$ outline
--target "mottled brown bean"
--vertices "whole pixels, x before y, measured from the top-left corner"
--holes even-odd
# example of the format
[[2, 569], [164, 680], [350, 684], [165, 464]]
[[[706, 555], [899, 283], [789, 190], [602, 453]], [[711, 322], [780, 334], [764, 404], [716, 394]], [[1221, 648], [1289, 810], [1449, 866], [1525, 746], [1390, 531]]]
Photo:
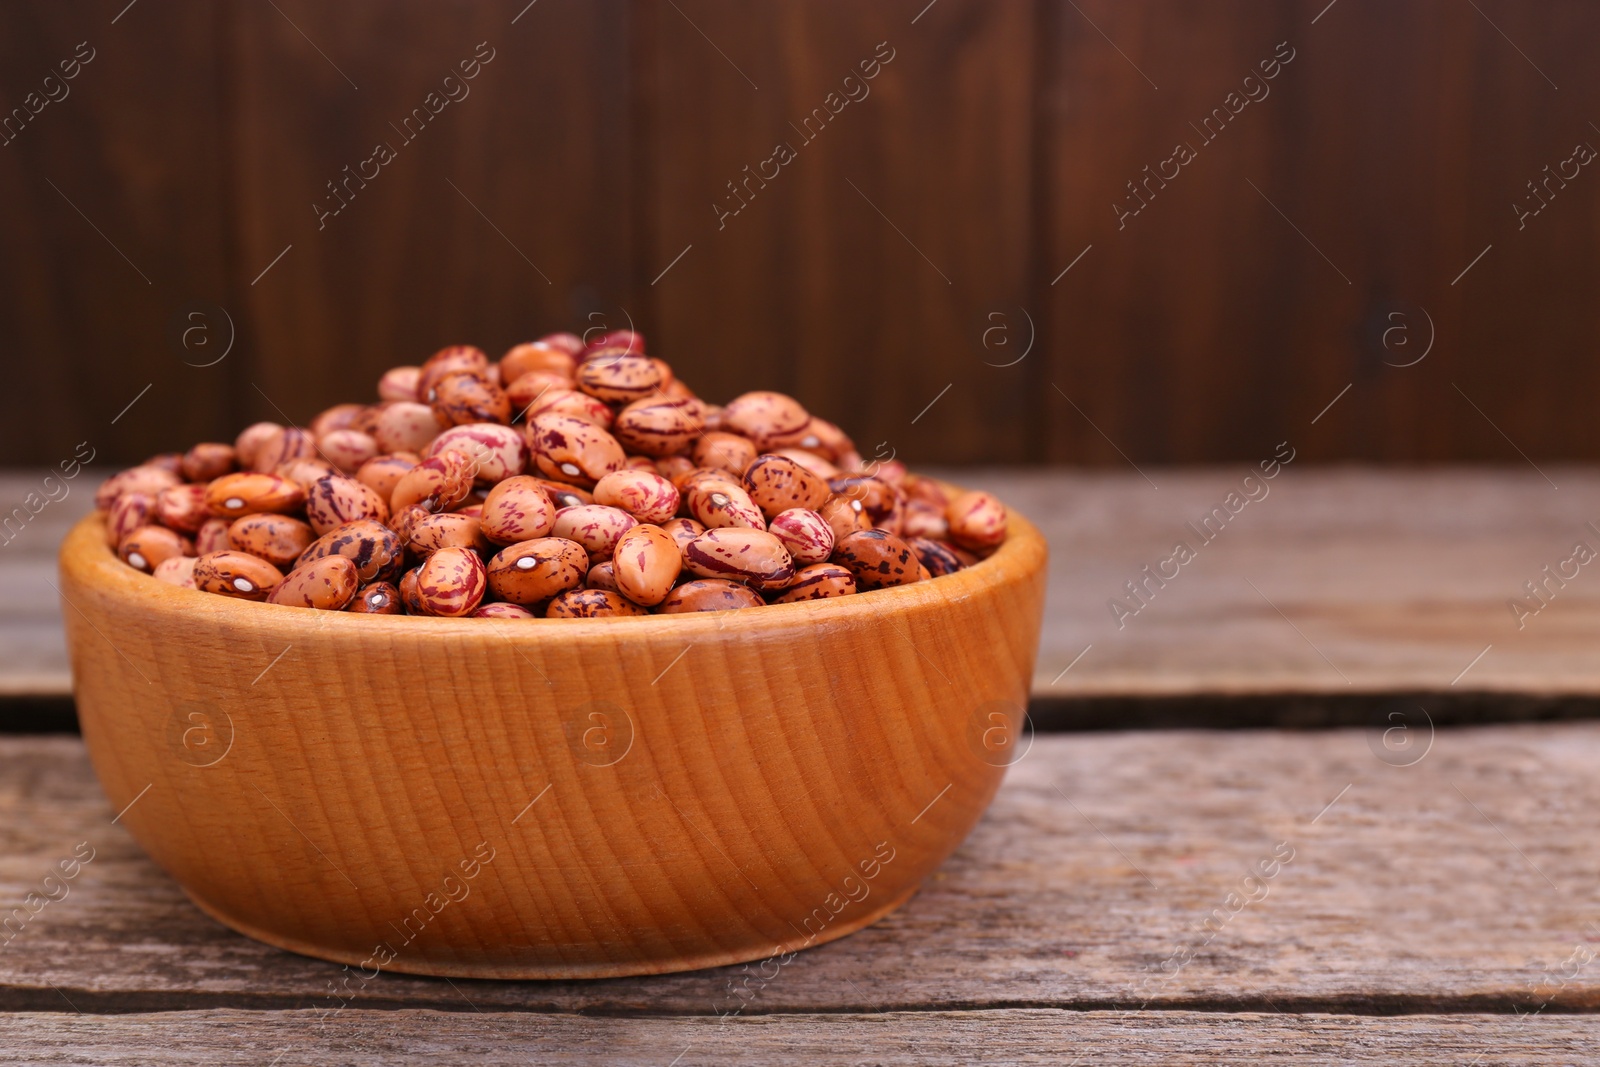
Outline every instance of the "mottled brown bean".
[[826, 481], [791, 458], [770, 454], [757, 456], [744, 470], [742, 477], [744, 487], [750, 498], [768, 519], [792, 508], [801, 508], [813, 511], [821, 506], [832, 493]]
[[507, 382], [514, 382], [523, 375], [534, 372], [543, 372], [571, 380], [576, 370], [577, 362], [572, 353], [542, 342], [530, 342], [516, 345], [507, 351], [499, 361], [503, 380]]
[[392, 581], [399, 575], [404, 559], [404, 546], [394, 531], [374, 520], [358, 520], [333, 529], [315, 540], [296, 560], [297, 567], [312, 559], [335, 554], [349, 558], [355, 563], [362, 582]]
[[428, 396], [435, 416], [443, 427], [478, 423], [504, 424], [509, 422], [512, 411], [511, 402], [502, 389], [476, 373], [458, 372], [444, 375], [433, 386]]
[[469, 617], [475, 618], [520, 620], [538, 618], [535, 614], [527, 608], [520, 605], [502, 601], [482, 604], [471, 613]]
[[308, 522], [319, 536], [345, 523], [366, 519], [384, 522], [389, 516], [389, 507], [376, 491], [356, 479], [339, 475], [332, 475], [321, 478], [311, 485], [307, 494], [305, 512]]
[[418, 385], [422, 368], [414, 366], [401, 366], [389, 369], [381, 377], [377, 386], [377, 392], [380, 400], [414, 402], [418, 401]]
[[656, 395], [665, 379], [658, 361], [638, 355], [622, 355], [614, 358], [589, 359], [577, 367], [575, 379], [579, 390], [606, 403], [628, 403]]
[[194, 445], [184, 455], [181, 466], [182, 477], [192, 482], [207, 482], [234, 471], [237, 465], [237, 452], [232, 444], [207, 442]]
[[263, 600], [282, 579], [282, 573], [265, 559], [237, 551], [221, 551], [201, 556], [197, 559], [193, 572], [195, 587], [202, 591], [247, 600]]
[[801, 568], [779, 594], [773, 598], [773, 603], [790, 603], [807, 600], [824, 599], [853, 594], [857, 591], [856, 583], [850, 571], [838, 564], [823, 562]]
[[129, 469], [112, 476], [97, 489], [95, 497], [95, 507], [107, 511], [122, 494], [129, 492], [142, 492], [154, 497], [167, 488], [182, 484], [181, 477], [163, 468], [141, 465]]
[[994, 548], [1004, 541], [1007, 531], [1007, 515], [1004, 506], [992, 495], [982, 492], [967, 492], [958, 496], [949, 503], [946, 513], [950, 539], [960, 546], [971, 550], [982, 551]]
[[638, 523], [632, 516], [618, 508], [595, 504], [561, 509], [556, 512], [551, 530], [552, 536], [571, 540], [584, 546], [592, 564], [611, 558], [618, 540]]
[[228, 538], [228, 533], [233, 521], [218, 516], [207, 519], [195, 536], [196, 554], [202, 555], [217, 551], [225, 550], [231, 547]]
[[402, 476], [420, 462], [420, 456], [415, 453], [390, 453], [376, 456], [362, 465], [356, 473], [356, 479], [371, 488], [387, 501], [391, 499], [395, 487]]
[[489, 423], [471, 423], [445, 429], [427, 448], [424, 458], [436, 456], [447, 450], [456, 450], [472, 460], [475, 480], [479, 485], [492, 486], [512, 476], [523, 474], [529, 458], [526, 444], [521, 433], [511, 427]]
[[481, 551], [489, 548], [489, 541], [481, 534], [480, 519], [458, 513], [426, 513], [411, 525], [406, 539], [407, 545], [420, 560], [446, 548], [455, 547]]
[[534, 465], [546, 478], [590, 487], [607, 474], [622, 467], [626, 458], [622, 445], [607, 431], [585, 420], [557, 413], [535, 416], [527, 424], [527, 438]]
[[388, 615], [399, 614], [403, 611], [399, 590], [390, 582], [377, 582], [363, 587], [351, 602], [347, 610], [354, 613], [381, 614]]
[[630, 529], [617, 541], [612, 559], [614, 580], [618, 591], [635, 603], [647, 606], [659, 604], [671, 591], [683, 566], [683, 557], [672, 537], [657, 525], [643, 524]]
[[582, 584], [589, 567], [588, 553], [581, 544], [561, 538], [548, 537], [533, 539], [508, 546], [493, 556], [487, 567], [489, 587], [503, 600], [531, 607]]
[[293, 481], [275, 474], [259, 473], [234, 473], [214, 480], [207, 485], [205, 497], [207, 506], [212, 514], [227, 518], [236, 518], [247, 514], [267, 512], [276, 513], [291, 513], [302, 509], [306, 498], [305, 491]]
[[837, 542], [832, 561], [847, 569], [855, 579], [858, 587], [867, 590], [909, 584], [921, 578], [920, 562], [909, 546], [898, 537], [883, 530], [871, 529], [852, 533]]
[[290, 516], [264, 513], [241, 517], [233, 522], [227, 529], [227, 548], [262, 558], [281, 568], [294, 564], [317, 538], [309, 524]]
[[667, 614], [730, 610], [763, 606], [765, 602], [759, 594], [743, 584], [723, 579], [710, 578], [693, 580], [677, 586], [657, 608], [658, 613]]
[[818, 512], [804, 508], [793, 508], [779, 513], [769, 522], [768, 530], [780, 540], [797, 564], [816, 564], [824, 562], [831, 556], [836, 540], [832, 527]]
[[765, 530], [767, 525], [760, 510], [742, 488], [732, 484], [712, 481], [698, 481], [686, 490], [684, 504], [690, 515], [709, 529], [738, 527], [756, 530]]
[[194, 555], [194, 547], [192, 541], [176, 531], [157, 525], [146, 525], [134, 529], [117, 544], [116, 553], [127, 564], [139, 570], [149, 573], [165, 560], [175, 557]]
[[678, 547], [681, 554], [687, 545], [697, 537], [706, 532], [706, 527], [692, 518], [675, 518], [661, 524], [663, 531], [667, 533]]
[[135, 529], [153, 522], [157, 516], [158, 495], [141, 491], [128, 491], [120, 494], [110, 506], [106, 521], [106, 539], [109, 546], [114, 548]]
[[621, 508], [643, 523], [663, 523], [675, 515], [680, 504], [680, 495], [677, 487], [652, 469], [625, 469], [608, 474], [597, 482], [593, 495], [596, 503]]
[[418, 398], [426, 402], [431, 402], [430, 394], [440, 380], [449, 374], [465, 372], [487, 379], [490, 364], [487, 356], [479, 347], [468, 345], [452, 345], [438, 350], [424, 362], [419, 370], [417, 386]]
[[380, 453], [377, 442], [371, 435], [355, 429], [343, 428], [327, 432], [318, 438], [318, 454], [344, 473], [355, 474], [366, 463]]
[[583, 588], [566, 591], [553, 598], [545, 610], [545, 618], [592, 618], [647, 615], [646, 609], [632, 602], [618, 592], [602, 589]]
[[682, 551], [685, 567], [697, 575], [741, 581], [763, 590], [781, 588], [793, 577], [794, 567], [792, 559], [780, 540], [768, 532], [735, 527], [708, 530], [691, 541]]
[[954, 547], [939, 540], [923, 537], [909, 537], [905, 540], [929, 575], [936, 577], [954, 573], [969, 564], [963, 560]]
[[497, 544], [506, 545], [547, 536], [551, 530], [556, 510], [548, 495], [537, 479], [524, 475], [518, 475], [499, 482], [489, 492], [481, 508], [481, 531], [488, 540]]
[[290, 572], [271, 591], [266, 598], [268, 603], [284, 606], [336, 611], [345, 609], [358, 593], [359, 581], [355, 566], [348, 558], [335, 555], [312, 560]]
[[851, 533], [871, 529], [872, 525], [860, 500], [842, 496], [833, 495], [817, 511], [834, 531], [836, 542]]
[[903, 491], [888, 482], [875, 477], [860, 475], [846, 475], [829, 481], [829, 487], [835, 495], [859, 501], [870, 524], [875, 528], [885, 530], [898, 536], [901, 532], [905, 498]]
[[449, 511], [467, 498], [474, 485], [474, 467], [470, 458], [455, 450], [448, 450], [425, 459], [398, 479], [389, 501], [390, 510], [397, 510], [415, 504], [437, 511]]
[[750, 440], [738, 434], [720, 431], [711, 431], [700, 436], [693, 446], [691, 456], [697, 465], [726, 471], [738, 477], [756, 458], [759, 450]]
[[646, 398], [631, 403], [616, 416], [612, 429], [617, 439], [630, 451], [654, 457], [662, 457], [681, 452], [691, 444], [704, 429], [703, 405], [699, 401], [688, 398], [661, 398]]
[[809, 413], [793, 397], [770, 391], [744, 393], [724, 406], [721, 421], [725, 428], [749, 438], [761, 452], [778, 448], [800, 446], [811, 420]]
[[559, 414], [582, 419], [608, 430], [612, 427], [615, 415], [613, 409], [597, 398], [563, 385], [558, 385], [542, 390], [522, 406], [523, 416], [526, 421], [545, 414]]
[[173, 556], [162, 561], [151, 573], [156, 579], [179, 587], [192, 589], [196, 588], [193, 573], [197, 558], [192, 556]]
[[266, 435], [254, 452], [249, 469], [258, 473], [272, 472], [281, 465], [295, 460], [314, 458], [317, 454], [315, 441], [309, 431], [298, 427], [279, 427]]
[[620, 592], [615, 575], [615, 566], [613, 562], [608, 560], [596, 564], [590, 567], [585, 581], [585, 587], [593, 589], [606, 589]]
[[384, 405], [373, 418], [369, 432], [383, 452], [421, 452], [442, 429], [430, 405], [409, 401], [397, 401]]
[[487, 587], [485, 566], [480, 556], [470, 549], [452, 547], [439, 550], [428, 557], [416, 571], [416, 603], [423, 614], [453, 618], [468, 615], [479, 606]]

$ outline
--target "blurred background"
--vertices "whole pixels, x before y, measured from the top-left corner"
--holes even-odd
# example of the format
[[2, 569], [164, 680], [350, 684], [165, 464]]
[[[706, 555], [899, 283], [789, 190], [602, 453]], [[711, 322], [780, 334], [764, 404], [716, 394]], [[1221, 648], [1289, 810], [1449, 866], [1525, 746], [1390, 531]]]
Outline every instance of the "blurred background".
[[[1583, 461], [1600, 455], [1581, 397], [1600, 387], [1597, 214], [1595, 5], [1468, 0], [1223, 3], [973, 0], [737, 4], [718, 0], [571, 0], [179, 3], [145, 0], [60, 4], [39, 0], [0, 7], [0, 199], [0, 335], [9, 381], [0, 396], [0, 452], [8, 466], [53, 466], [89, 440], [101, 469], [233, 433], [255, 418], [302, 421], [334, 402], [371, 399], [379, 372], [459, 341], [498, 351], [550, 330], [632, 325], [707, 399], [778, 387], [851, 431], [869, 456], [881, 440], [912, 462], [1127, 465], [1258, 461], [1293, 430], [1303, 462]], [[1337, 397], [1340, 417], [1305, 423]]]

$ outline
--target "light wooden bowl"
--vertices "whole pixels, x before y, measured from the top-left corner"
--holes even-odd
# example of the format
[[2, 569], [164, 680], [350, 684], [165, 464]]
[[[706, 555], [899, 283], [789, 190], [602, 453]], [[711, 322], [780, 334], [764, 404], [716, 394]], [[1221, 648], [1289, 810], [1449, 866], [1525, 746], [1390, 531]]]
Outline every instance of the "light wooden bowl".
[[91, 759], [120, 822], [205, 912], [241, 933], [296, 952], [374, 970], [491, 978], [574, 978], [660, 973], [761, 959], [839, 938], [893, 912], [962, 841], [990, 802], [1019, 739], [1041, 620], [1047, 548], [1034, 526], [1013, 514], [1009, 540], [989, 560], [945, 578], [850, 597], [727, 613], [595, 620], [435, 620], [284, 609], [171, 587], [122, 565], [105, 546], [100, 516], [76, 525], [61, 548], [61, 585], [79, 717]]

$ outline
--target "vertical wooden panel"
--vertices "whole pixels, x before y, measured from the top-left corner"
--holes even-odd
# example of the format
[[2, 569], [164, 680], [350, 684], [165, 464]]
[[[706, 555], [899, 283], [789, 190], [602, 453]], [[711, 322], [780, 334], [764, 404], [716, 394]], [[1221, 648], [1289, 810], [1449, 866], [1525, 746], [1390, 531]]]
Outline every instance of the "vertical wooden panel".
[[[260, 337], [254, 380], [256, 416], [302, 420], [334, 402], [371, 398], [377, 377], [389, 365], [417, 362], [446, 343], [475, 342], [496, 355], [510, 344], [581, 321], [591, 309], [627, 304], [632, 246], [626, 19], [622, 4], [553, 0], [503, 3], [365, 2], [334, 7], [285, 1], [237, 10], [238, 178], [242, 257], [254, 273], [288, 251], [250, 290], [252, 325]], [[473, 79], [462, 81], [459, 63], [487, 56]]]
[[[654, 286], [652, 322], [659, 348], [709, 398], [723, 400], [747, 389], [773, 387], [791, 391], [816, 412], [846, 427], [869, 457], [881, 447], [915, 460], [1022, 460], [1031, 413], [1025, 366], [996, 369], [1026, 344], [1030, 205], [1031, 5], [943, 1], [912, 23], [925, 3], [872, 5], [784, 3], [753, 19], [744, 5], [702, 1], [655, 9], [651, 125], [653, 269], [684, 255]], [[1001, 314], [1012, 335], [1011, 348], [982, 348], [990, 311]], [[874, 79], [862, 79], [861, 62], [878, 65]]]
[[[0, 105], [6, 113], [54, 95], [29, 121], [13, 120], [0, 145], [0, 202], [6, 204], [0, 240], [0, 350], [4, 351], [7, 385], [0, 393], [0, 453], [7, 464], [51, 465], [72, 457], [77, 442], [90, 441], [103, 468], [230, 431], [230, 359], [207, 369], [184, 364], [209, 362], [193, 333], [194, 352], [177, 346], [173, 319], [190, 300], [235, 306], [222, 191], [223, 143], [217, 41], [220, 10], [148, 0], [114, 20], [124, 3], [69, 5], [13, 4], [0, 8]], [[210, 321], [214, 352], [225, 342], [223, 322]], [[68, 81], [59, 64], [89, 56]]]
[[[1596, 455], [1584, 422], [1552, 411], [1551, 398], [1593, 388], [1600, 373], [1588, 355], [1600, 338], [1594, 300], [1598, 182], [1586, 173], [1523, 234], [1508, 207], [1524, 182], [1582, 138], [1600, 147], [1583, 114], [1596, 77], [1581, 43], [1593, 9], [1551, 4], [1536, 17], [1514, 6], [1312, 0], [1285, 7], [1085, 3], [1052, 16], [1052, 74], [1044, 100], [1052, 271], [1094, 247], [1049, 294], [1051, 375], [1115, 443], [1139, 461], [1252, 460], [1283, 438], [1309, 442], [1312, 458], [1522, 460], [1461, 394], [1471, 395], [1524, 450], [1543, 456]], [[1124, 463], [1084, 416], [1054, 395], [1049, 437], [1054, 460]], [[1195, 126], [1282, 43], [1295, 59], [1209, 143]], [[1112, 203], [1139, 207], [1124, 183], [1142, 181], [1179, 142], [1197, 151], [1172, 181], [1152, 183], [1139, 214], [1119, 219]], [[1352, 390], [1315, 429], [1310, 420], [1348, 384]], [[1437, 340], [1427, 360], [1406, 368], [1428, 341], [1430, 317]], [[1496, 247], [1456, 285], [1452, 280], [1491, 242]], [[1519, 47], [1562, 84], [1556, 92]]]

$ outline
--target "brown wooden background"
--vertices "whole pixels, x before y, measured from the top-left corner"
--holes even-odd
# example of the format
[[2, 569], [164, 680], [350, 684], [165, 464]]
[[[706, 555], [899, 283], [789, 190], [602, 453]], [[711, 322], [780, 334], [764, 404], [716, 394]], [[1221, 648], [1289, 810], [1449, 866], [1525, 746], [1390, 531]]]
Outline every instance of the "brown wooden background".
[[[0, 154], [1, 453], [8, 464], [55, 463], [88, 438], [108, 463], [231, 433], [254, 417], [306, 418], [333, 401], [368, 398], [380, 369], [467, 340], [495, 351], [543, 331], [631, 320], [708, 398], [764, 386], [786, 389], [853, 431], [869, 455], [881, 443], [912, 460], [1093, 463], [1258, 460], [1287, 438], [1310, 460], [1479, 461], [1600, 457], [1591, 411], [1599, 385], [1600, 167], [1587, 166], [1521, 231], [1511, 204], [1581, 141], [1600, 147], [1595, 4], [1486, 0], [1253, 2], [783, 2], [572, 0], [175, 3], [151, 0], [58, 4], [39, 1], [0, 7], [0, 104], [13, 108], [84, 40], [97, 56]], [[354, 165], [484, 40], [496, 51], [465, 99], [448, 107], [320, 232], [311, 206], [346, 164]], [[1155, 165], [1285, 40], [1296, 58], [1120, 232], [1111, 205], [1147, 164]], [[895, 59], [810, 145], [791, 129], [885, 40]], [[798, 157], [720, 232], [711, 204], [783, 139]], [[207, 368], [228, 327], [211, 311], [211, 349], [181, 347], [174, 326], [197, 300], [225, 309], [237, 335], [227, 358]]]

